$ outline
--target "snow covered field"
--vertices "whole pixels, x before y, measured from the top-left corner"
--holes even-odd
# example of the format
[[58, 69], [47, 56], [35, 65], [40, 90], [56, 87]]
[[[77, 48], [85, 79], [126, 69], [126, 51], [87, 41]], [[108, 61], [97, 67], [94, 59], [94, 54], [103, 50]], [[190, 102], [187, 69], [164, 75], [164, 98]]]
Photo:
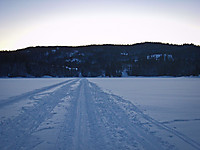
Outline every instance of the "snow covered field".
[[115, 94], [120, 96], [125, 99], [130, 101], [146, 114], [155, 119], [161, 123], [182, 133], [193, 139], [199, 143], [200, 143], [200, 78], [186, 78], [181, 78], [109, 78], [106, 79], [102, 78], [94, 78], [88, 79], [95, 83], [99, 86], [106, 92]]
[[0, 79], [0, 149], [75, 149], [79, 150], [92, 149], [147, 149], [159, 150], [164, 149], [200, 149], [200, 87], [200, 78], [92, 78], [86, 79], [80, 78], [73, 78], [59, 79], [53, 78], [51, 79]]
[[6, 79], [1, 78], [0, 81], [0, 100], [6, 99], [24, 93], [32, 91], [36, 89], [40, 89], [40, 88], [52, 85], [67, 80], [66, 78], [4, 78]]

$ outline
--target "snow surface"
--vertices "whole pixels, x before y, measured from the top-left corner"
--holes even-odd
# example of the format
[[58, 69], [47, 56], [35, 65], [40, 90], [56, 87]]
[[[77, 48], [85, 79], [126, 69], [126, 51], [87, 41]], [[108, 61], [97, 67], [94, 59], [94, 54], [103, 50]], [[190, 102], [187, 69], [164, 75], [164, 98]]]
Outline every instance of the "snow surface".
[[89, 80], [95, 83], [99, 86], [106, 92], [115, 94], [120, 96], [125, 99], [130, 101], [142, 110], [146, 114], [160, 122], [168, 126], [177, 130], [191, 138], [199, 143], [200, 143], [200, 90], [199, 92], [200, 86], [200, 78], [191, 78], [185, 77], [187, 78], [181, 77], [183, 78], [90, 78]]
[[1, 78], [0, 81], [0, 101], [14, 96], [21, 95], [23, 93], [25, 93], [36, 89], [40, 89], [40, 88], [48, 86], [65, 81], [66, 80], [68, 79], [64, 78], [4, 78], [6, 79]]
[[[199, 131], [200, 125], [199, 95], [198, 91], [200, 79], [188, 78], [97, 78], [83, 79], [85, 78], [57, 79], [53, 78], [51, 79], [1, 79], [0, 81], [4, 84], [4, 88], [8, 98], [0, 101], [0, 149], [24, 149], [28, 150], [33, 149], [44, 149], [53, 150], [58, 149], [65, 150], [69, 150], [73, 149], [78, 150], [111, 150], [123, 150], [125, 149], [136, 150], [140, 149], [149, 150], [175, 149], [186, 150], [200, 149]], [[12, 86], [14, 94], [10, 91]], [[21, 89], [16, 91], [15, 87]]]

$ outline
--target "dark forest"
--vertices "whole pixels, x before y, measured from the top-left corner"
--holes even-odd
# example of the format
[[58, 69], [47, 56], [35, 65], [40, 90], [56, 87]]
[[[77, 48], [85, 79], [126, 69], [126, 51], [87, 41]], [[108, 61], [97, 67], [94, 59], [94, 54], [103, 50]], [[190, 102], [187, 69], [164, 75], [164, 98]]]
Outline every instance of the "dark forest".
[[196, 76], [200, 75], [200, 47], [192, 44], [176, 45], [159, 43], [155, 43], [145, 42], [147, 43], [142, 43], [130, 45], [94, 45], [73, 47], [65, 46], [30, 47], [14, 51], [0, 51], [0, 77], [41, 77], [45, 76], [58, 77], [112, 77], [135, 76]]

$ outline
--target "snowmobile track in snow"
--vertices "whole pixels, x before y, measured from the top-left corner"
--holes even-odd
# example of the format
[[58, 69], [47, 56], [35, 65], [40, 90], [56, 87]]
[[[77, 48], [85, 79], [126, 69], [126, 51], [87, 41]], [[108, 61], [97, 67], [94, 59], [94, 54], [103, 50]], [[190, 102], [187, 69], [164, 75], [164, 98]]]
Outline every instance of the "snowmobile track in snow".
[[[172, 134], [177, 137], [180, 141], [194, 149], [200, 149], [200, 145], [188, 137], [169, 127], [157, 121], [145, 114], [132, 103], [118, 96], [104, 92], [95, 84], [90, 82], [86, 79], [74, 79], [24, 94], [20, 96], [16, 97], [16, 102], [14, 97], [7, 102], [0, 104], [0, 109], [3, 109], [5, 106], [17, 103], [23, 99], [28, 98], [34, 101], [34, 105], [22, 107], [20, 114], [13, 118], [9, 118], [1, 120], [0, 125], [0, 149], [39, 149], [84, 150], [124, 150], [128, 149], [132, 150], [149, 149], [155, 150], [170, 149], [177, 149], [174, 145], [166, 141], [150, 130], [148, 125], [155, 126], [159, 131]], [[58, 88], [49, 92], [44, 92], [57, 87]]]

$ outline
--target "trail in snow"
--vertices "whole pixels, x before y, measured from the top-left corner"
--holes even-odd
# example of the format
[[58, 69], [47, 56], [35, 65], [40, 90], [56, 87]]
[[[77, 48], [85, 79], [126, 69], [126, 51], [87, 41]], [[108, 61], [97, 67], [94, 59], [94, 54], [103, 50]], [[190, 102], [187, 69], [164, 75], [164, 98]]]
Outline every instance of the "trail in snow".
[[[32, 92], [30, 92], [16, 98], [16, 102], [13, 97], [13, 99], [6, 103], [0, 104], [0, 109], [3, 110], [8, 109], [10, 105], [15, 105], [23, 101], [29, 101], [33, 104], [21, 106], [20, 113], [16, 116], [1, 119], [0, 126], [0, 149], [48, 149], [89, 150], [116, 149], [114, 150], [128, 149], [132, 150], [137, 149], [151, 149], [155, 150], [170, 149], [179, 149], [170, 140], [166, 141], [162, 136], [170, 134], [174, 136], [174, 139], [187, 149], [200, 149], [200, 144], [182, 134], [157, 121], [145, 114], [130, 102], [123, 99], [115, 95], [103, 92], [96, 84], [92, 83], [85, 79], [74, 79]], [[151, 131], [151, 127], [154, 127], [155, 131]]]

